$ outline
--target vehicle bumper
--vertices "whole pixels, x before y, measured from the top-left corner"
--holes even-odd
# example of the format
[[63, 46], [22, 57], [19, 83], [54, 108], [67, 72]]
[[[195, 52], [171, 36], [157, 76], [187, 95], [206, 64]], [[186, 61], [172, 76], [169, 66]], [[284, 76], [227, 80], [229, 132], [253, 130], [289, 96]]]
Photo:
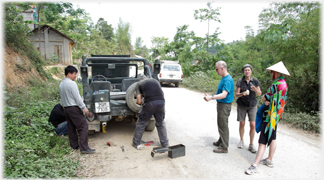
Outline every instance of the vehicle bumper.
[[159, 82], [163, 82], [170, 83], [182, 82], [182, 79], [159, 79]]

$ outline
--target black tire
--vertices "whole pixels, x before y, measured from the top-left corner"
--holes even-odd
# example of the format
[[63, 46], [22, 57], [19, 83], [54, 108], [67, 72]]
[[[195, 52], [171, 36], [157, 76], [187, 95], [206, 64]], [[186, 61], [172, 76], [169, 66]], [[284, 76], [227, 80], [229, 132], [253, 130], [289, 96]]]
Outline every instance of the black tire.
[[134, 83], [127, 89], [126, 94], [126, 102], [129, 108], [134, 112], [138, 113], [142, 108], [142, 106], [137, 104], [136, 95], [136, 84], [138, 83]]
[[179, 87], [179, 82], [177, 82], [176, 84], [175, 82], [175, 87]]
[[156, 125], [156, 121], [154, 117], [152, 117], [149, 121], [148, 125], [146, 126], [145, 131], [153, 131], [155, 129]]

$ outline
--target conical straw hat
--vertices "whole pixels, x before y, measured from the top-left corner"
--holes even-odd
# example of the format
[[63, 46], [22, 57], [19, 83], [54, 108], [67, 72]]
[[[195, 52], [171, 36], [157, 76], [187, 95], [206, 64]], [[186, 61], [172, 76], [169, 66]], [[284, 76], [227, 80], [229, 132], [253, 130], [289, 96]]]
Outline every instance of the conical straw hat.
[[265, 70], [270, 71], [275, 71], [282, 74], [289, 76], [290, 76], [290, 74], [286, 68], [282, 61], [281, 61], [277, 63], [265, 69]]

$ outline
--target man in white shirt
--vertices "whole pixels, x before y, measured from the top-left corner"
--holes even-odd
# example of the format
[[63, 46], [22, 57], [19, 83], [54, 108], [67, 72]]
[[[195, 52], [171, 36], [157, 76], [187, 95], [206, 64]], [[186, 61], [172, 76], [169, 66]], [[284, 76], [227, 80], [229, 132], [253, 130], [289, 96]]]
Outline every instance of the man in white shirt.
[[[69, 140], [71, 147], [76, 150], [80, 148], [81, 153], [94, 153], [96, 149], [90, 149], [88, 145], [88, 126], [87, 121], [84, 115], [90, 114], [89, 112], [80, 96], [77, 84], [74, 82], [77, 76], [78, 71], [75, 67], [70, 65], [65, 68], [65, 77], [62, 81], [59, 86], [59, 90], [61, 99], [61, 104], [64, 109], [64, 113], [67, 121]], [[78, 134], [80, 138], [80, 145], [78, 142]], [[77, 135], [76, 129], [78, 133]]]

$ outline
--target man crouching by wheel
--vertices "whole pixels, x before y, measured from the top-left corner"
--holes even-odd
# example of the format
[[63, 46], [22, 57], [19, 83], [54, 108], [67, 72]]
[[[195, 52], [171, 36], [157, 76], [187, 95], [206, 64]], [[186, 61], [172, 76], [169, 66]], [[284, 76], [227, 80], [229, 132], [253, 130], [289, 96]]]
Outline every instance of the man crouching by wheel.
[[[136, 86], [136, 94], [137, 104], [143, 104], [142, 110], [139, 112], [135, 130], [133, 140], [132, 146], [139, 150], [145, 148], [144, 144], [140, 144], [142, 136], [144, 132], [145, 128], [148, 124], [150, 119], [153, 114], [156, 121], [156, 126], [161, 145], [164, 147], [168, 147], [169, 143], [168, 139], [164, 120], [165, 116], [165, 103], [164, 94], [162, 90], [159, 82], [155, 79], [147, 78], [143, 75], [140, 79]], [[141, 94], [145, 97], [142, 99]]]

